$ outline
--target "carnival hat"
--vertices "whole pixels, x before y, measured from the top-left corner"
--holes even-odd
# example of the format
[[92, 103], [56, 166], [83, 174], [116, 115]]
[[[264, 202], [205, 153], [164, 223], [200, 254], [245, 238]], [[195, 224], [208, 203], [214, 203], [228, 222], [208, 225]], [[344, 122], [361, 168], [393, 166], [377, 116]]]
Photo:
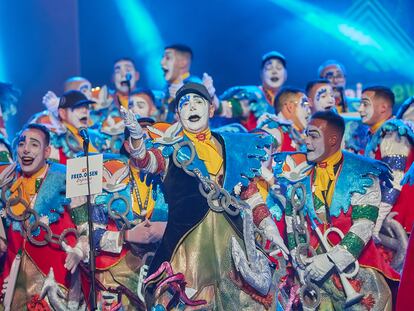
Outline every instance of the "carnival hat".
[[88, 105], [96, 102], [93, 101], [88, 99], [87, 98], [82, 92], [75, 90], [71, 90], [66, 92], [60, 97], [59, 106], [59, 108], [74, 108], [78, 106], [84, 105]]

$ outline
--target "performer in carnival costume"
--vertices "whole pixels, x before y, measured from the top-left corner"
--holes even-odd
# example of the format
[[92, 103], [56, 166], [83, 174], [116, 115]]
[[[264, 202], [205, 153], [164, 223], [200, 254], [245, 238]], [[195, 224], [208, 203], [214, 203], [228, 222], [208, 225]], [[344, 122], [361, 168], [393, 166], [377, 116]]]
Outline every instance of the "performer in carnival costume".
[[[328, 79], [320, 79], [318, 80], [310, 81], [306, 87], [306, 93], [308, 97], [312, 112], [313, 113], [320, 111], [334, 109], [336, 112], [335, 97], [335, 93]], [[345, 149], [358, 154], [362, 154], [367, 143], [367, 126], [362, 123], [360, 117], [356, 117], [345, 113], [341, 115], [344, 117], [345, 123], [344, 145]]]
[[288, 151], [304, 151], [304, 147], [303, 132], [310, 116], [310, 109], [308, 99], [302, 90], [289, 87], [283, 87], [276, 97], [274, 103], [274, 114], [264, 114], [259, 120], [258, 125], [258, 129], [262, 130], [272, 135], [275, 141], [273, 152]]
[[[46, 107], [46, 110], [37, 113], [30, 118], [29, 123], [33, 123], [45, 125], [50, 131], [55, 132], [64, 131], [64, 128], [61, 123], [59, 119], [58, 108], [59, 110], [59, 97], [52, 91], [48, 91], [44, 96], [42, 100], [43, 105]], [[86, 99], [91, 99], [92, 95], [92, 87], [90, 82], [86, 78], [77, 76], [74, 76], [67, 79], [64, 83], [64, 92], [67, 92], [71, 90], [76, 90], [81, 92], [88, 98]]]
[[[95, 206], [93, 219], [94, 223], [94, 242], [99, 253], [96, 260], [98, 288], [99, 286], [98, 305], [101, 310], [145, 310], [143, 290], [143, 281], [146, 277], [149, 264], [154, 255], [157, 243], [161, 238], [165, 229], [168, 211], [164, 200], [159, 177], [152, 175], [145, 175], [129, 163], [129, 145], [126, 140], [119, 156], [104, 154], [104, 171], [103, 193], [96, 196], [94, 200]], [[146, 119], [139, 122], [143, 125], [152, 123]], [[125, 138], [129, 139], [129, 131], [125, 128]], [[82, 216], [79, 221], [83, 221]]]
[[[414, 134], [412, 125], [407, 121], [401, 119], [393, 118], [392, 113], [394, 102], [394, 95], [389, 88], [380, 86], [373, 86], [363, 90], [359, 112], [362, 118], [362, 122], [370, 127], [369, 134], [370, 137], [367, 145], [365, 151], [366, 156], [380, 160], [388, 164], [392, 171], [393, 179], [392, 188], [382, 184], [382, 196], [378, 219], [374, 231], [374, 238], [379, 241], [388, 249], [393, 250], [392, 264], [398, 270], [401, 270], [407, 245], [407, 237], [404, 231], [409, 234], [413, 226], [414, 220], [414, 214], [412, 211], [411, 202], [414, 195], [414, 187], [407, 185], [402, 186], [401, 182], [405, 172], [410, 168], [414, 158], [413, 148], [414, 142]], [[383, 235], [391, 229], [393, 233], [390, 235], [395, 239], [389, 240], [389, 234]], [[404, 230], [398, 225], [401, 224]]]
[[[142, 138], [143, 132], [131, 113], [125, 112], [125, 123], [131, 133], [131, 154], [137, 166], [148, 172], [162, 174], [166, 201], [169, 207], [167, 227], [164, 236], [151, 264], [146, 282], [147, 288], [147, 307], [153, 306], [161, 310], [169, 309], [175, 306], [179, 309], [191, 309], [238, 310], [248, 308], [256, 310], [274, 308], [274, 299], [275, 291], [268, 262], [264, 254], [256, 249], [254, 240], [252, 220], [261, 231], [265, 241], [269, 240], [287, 252], [254, 181], [260, 174], [261, 161], [266, 158], [264, 147], [270, 144], [270, 139], [265, 136], [255, 135], [222, 133], [218, 135], [210, 131], [208, 123], [214, 112], [210, 95], [204, 85], [193, 83], [187, 83], [178, 92], [175, 100], [178, 122], [166, 130], [163, 136], [153, 142], [160, 144], [158, 148], [147, 149]], [[243, 237], [241, 232], [239, 206], [244, 204], [229, 193], [236, 187], [239, 191], [240, 183], [248, 187], [240, 195], [251, 208], [244, 209]], [[182, 125], [183, 133], [179, 135]]]
[[257, 125], [257, 120], [264, 113], [273, 113], [273, 104], [277, 94], [287, 79], [286, 60], [283, 55], [276, 51], [272, 51], [263, 55], [261, 63], [261, 73], [260, 75], [262, 84], [259, 86], [237, 86], [229, 89], [220, 96], [220, 106], [215, 114], [233, 118], [241, 119], [243, 125], [249, 130], [253, 130]]
[[283, 153], [275, 155], [277, 163], [275, 170], [278, 180], [284, 187], [288, 201], [286, 205], [286, 222], [288, 238], [288, 245], [292, 258], [292, 263], [298, 274], [301, 285], [299, 294], [302, 305], [305, 309], [342, 310], [349, 307], [353, 310], [391, 310], [391, 293], [383, 276], [393, 279], [398, 279], [398, 275], [383, 259], [371, 238], [378, 215], [381, 195], [380, 180], [389, 183], [390, 173], [388, 168], [380, 162], [346, 152], [341, 150], [341, 143], [344, 130], [344, 119], [332, 111], [316, 112], [307, 127], [306, 147], [308, 153]]
[[137, 89], [131, 93], [128, 108], [139, 118], [150, 118], [154, 119], [154, 121], [158, 119], [158, 113], [157, 108], [155, 104], [155, 97], [152, 91], [148, 89]]
[[318, 78], [325, 79], [329, 81], [333, 89], [335, 98], [335, 106], [338, 112], [338, 113], [347, 112], [348, 110], [348, 102], [345, 96], [346, 76], [345, 68], [342, 64], [335, 60], [328, 60], [319, 66], [318, 71]]
[[[162, 110], [161, 108], [162, 119], [169, 123], [173, 122], [175, 118], [174, 101], [178, 89], [187, 83], [192, 82], [202, 83], [202, 80], [198, 77], [190, 74], [191, 63], [193, 58], [193, 52], [191, 48], [183, 44], [173, 44], [165, 47], [163, 56], [161, 60], [161, 68], [164, 74], [165, 81], [167, 83], [162, 101]], [[214, 88], [211, 90], [215, 92], [212, 95], [216, 94]]]
[[86, 235], [82, 235], [81, 227], [77, 229], [71, 219], [71, 213], [82, 205], [82, 199], [70, 200], [65, 198], [65, 183], [66, 179], [65, 166], [58, 164], [49, 164], [47, 161], [50, 151], [48, 130], [43, 126], [36, 124], [28, 124], [19, 135], [17, 150], [18, 170], [14, 164], [1, 165], [1, 195], [2, 199], [1, 216], [7, 228], [7, 249], [5, 265], [0, 277], [0, 282], [3, 289], [3, 307], [7, 310], [85, 310], [77, 271], [76, 267], [80, 261], [87, 258], [88, 246]]
[[310, 106], [312, 113], [319, 111], [330, 110], [335, 107], [335, 100], [334, 93], [333, 89], [328, 80], [324, 79], [318, 79], [320, 80], [309, 81], [306, 87], [306, 94], [308, 98]]
[[[82, 143], [83, 141], [79, 133], [79, 128], [87, 128], [89, 124], [89, 105], [94, 102], [88, 99], [84, 94], [79, 91], [72, 90], [64, 93], [60, 98], [58, 112], [60, 121], [64, 129], [57, 132], [51, 132], [51, 140], [52, 150], [50, 158], [63, 164], [65, 164], [68, 158], [74, 158], [79, 153], [83, 151]], [[94, 130], [90, 130], [90, 139], [89, 152], [97, 152], [102, 144], [102, 139], [98, 132]]]

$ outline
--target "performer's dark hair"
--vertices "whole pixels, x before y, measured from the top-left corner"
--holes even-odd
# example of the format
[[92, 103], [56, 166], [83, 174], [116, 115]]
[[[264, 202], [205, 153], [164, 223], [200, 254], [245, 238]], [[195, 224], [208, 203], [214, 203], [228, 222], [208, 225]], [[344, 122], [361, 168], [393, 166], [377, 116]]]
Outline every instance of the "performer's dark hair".
[[189, 46], [182, 44], [172, 44], [167, 46], [163, 49], [172, 49], [176, 51], [180, 52], [189, 56], [190, 60], [192, 60], [194, 55], [192, 50]]
[[318, 71], [318, 77], [323, 78], [322, 75], [322, 71], [323, 73], [324, 69], [330, 66], [335, 66], [339, 67], [342, 71], [345, 76], [346, 74], [345, 67], [344, 67], [342, 63], [341, 63], [336, 60], [331, 59], [324, 62], [319, 66]]
[[362, 92], [363, 93], [369, 91], [371, 91], [375, 93], [374, 97], [379, 97], [384, 99], [388, 102], [390, 103], [392, 109], [395, 103], [395, 96], [391, 89], [387, 87], [383, 86], [376, 85], [372, 85], [372, 86], [365, 87]]
[[136, 68], [136, 66], [135, 62], [132, 58], [126, 57], [121, 57], [117, 59], [113, 62], [113, 66], [114, 65], [119, 62], [122, 61], [127, 61], [132, 63], [135, 68]]
[[329, 80], [325, 79], [316, 79], [318, 80], [313, 80], [308, 82], [305, 90], [308, 97], [309, 95], [309, 94], [313, 87], [318, 84], [330, 84]]
[[345, 122], [342, 116], [341, 116], [337, 113], [331, 110], [327, 110], [329, 111], [319, 111], [315, 113], [311, 116], [311, 120], [318, 119], [327, 121], [327, 124], [332, 127], [333, 127], [340, 133], [341, 137], [343, 137], [345, 130]]
[[20, 133], [22, 133], [26, 130], [31, 129], [35, 129], [40, 131], [44, 134], [46, 146], [48, 146], [50, 143], [50, 133], [48, 129], [43, 125], [35, 123], [30, 123], [25, 125]]
[[273, 106], [274, 106], [275, 113], [277, 114], [282, 110], [283, 104], [291, 95], [295, 95], [299, 93], [303, 93], [304, 94], [303, 90], [298, 88], [287, 86], [281, 88], [274, 100]]

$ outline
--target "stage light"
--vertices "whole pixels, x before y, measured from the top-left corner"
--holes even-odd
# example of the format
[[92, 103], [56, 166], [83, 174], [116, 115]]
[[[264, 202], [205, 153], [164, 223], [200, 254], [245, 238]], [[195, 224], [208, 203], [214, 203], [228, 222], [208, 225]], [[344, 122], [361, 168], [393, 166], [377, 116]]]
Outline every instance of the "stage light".
[[[377, 0], [359, 1], [351, 7], [351, 11], [344, 15], [345, 17], [339, 15], [302, 0], [291, 0], [287, 1], [279, 0], [268, 0], [273, 3], [287, 10], [292, 13], [298, 18], [303, 20], [319, 30], [348, 45], [353, 53], [357, 56], [356, 60], [367, 69], [378, 72], [387, 72], [393, 70], [411, 79], [413, 78], [414, 64], [411, 59], [414, 54], [414, 46], [411, 40], [402, 36], [399, 27], [388, 14], [386, 24], [383, 17], [385, 10]], [[353, 10], [357, 11], [362, 5], [365, 8], [361, 16], [355, 16]]]
[[143, 65], [145, 66], [145, 75], [148, 80], [148, 84], [155, 88], [161, 89], [164, 85], [164, 81], [161, 69], [160, 68], [160, 62], [164, 46], [161, 36], [155, 23], [146, 9], [140, 0], [123, 0], [121, 1], [115, 1], [120, 15], [123, 19], [129, 38], [133, 45], [135, 55], [146, 60]]

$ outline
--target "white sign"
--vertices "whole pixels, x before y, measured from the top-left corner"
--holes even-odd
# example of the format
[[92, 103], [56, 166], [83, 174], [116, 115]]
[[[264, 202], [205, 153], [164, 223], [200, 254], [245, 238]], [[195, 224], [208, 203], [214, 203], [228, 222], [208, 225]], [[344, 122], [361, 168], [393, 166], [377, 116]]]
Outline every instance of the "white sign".
[[[86, 161], [86, 157], [79, 157], [81, 158], [68, 159], [67, 162], [66, 185], [66, 197], [69, 198], [80, 196], [88, 194], [88, 188], [87, 184], [88, 180], [87, 175]], [[89, 170], [90, 190], [90, 194], [98, 194], [102, 192], [102, 185], [103, 157], [102, 153], [97, 155], [89, 156]]]

